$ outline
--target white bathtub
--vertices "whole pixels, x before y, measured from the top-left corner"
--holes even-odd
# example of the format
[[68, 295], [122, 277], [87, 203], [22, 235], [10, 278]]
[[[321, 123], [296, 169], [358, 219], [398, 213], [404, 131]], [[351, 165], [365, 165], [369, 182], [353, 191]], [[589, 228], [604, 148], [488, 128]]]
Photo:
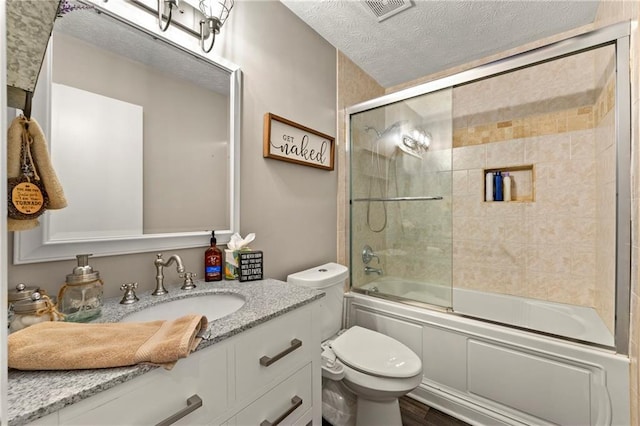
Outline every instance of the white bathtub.
[[452, 307], [455, 313], [523, 328], [612, 347], [614, 346], [614, 337], [593, 308], [558, 303], [466, 289], [451, 288], [439, 285], [410, 281], [389, 277], [384, 277], [363, 286], [361, 288], [386, 295], [428, 303], [444, 307]]
[[[346, 326], [358, 325], [384, 333], [404, 343], [421, 357], [423, 364], [423, 379], [421, 385], [409, 395], [473, 425], [562, 425], [586, 426], [630, 424], [629, 377], [629, 358], [608, 349], [506, 326], [444, 311], [420, 307], [361, 293], [351, 292], [345, 298]], [[538, 316], [554, 315], [567, 316], [554, 304], [541, 307], [532, 302], [529, 309], [538, 310], [538, 314], [528, 315], [535, 322]], [[473, 302], [474, 292], [468, 292], [459, 298], [469, 297], [470, 308], [476, 309], [478, 302]], [[378, 281], [378, 291], [383, 291]], [[504, 303], [500, 298], [494, 303]]]

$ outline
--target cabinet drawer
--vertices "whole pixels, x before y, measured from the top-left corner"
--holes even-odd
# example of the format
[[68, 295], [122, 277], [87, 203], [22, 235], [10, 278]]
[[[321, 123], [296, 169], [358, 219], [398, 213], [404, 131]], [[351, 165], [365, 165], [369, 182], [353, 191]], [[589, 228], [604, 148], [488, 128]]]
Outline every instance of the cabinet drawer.
[[312, 373], [311, 364], [308, 364], [291, 376], [268, 392], [239, 413], [235, 419], [235, 425], [253, 425], [274, 424], [279, 420], [279, 425], [290, 425], [295, 424], [297, 420], [311, 408], [311, 394]]
[[196, 352], [181, 360], [169, 371], [160, 368], [147, 373], [142, 376], [86, 399], [64, 409], [59, 412], [60, 425], [143, 425], [156, 424], [188, 406], [186, 400], [196, 393], [202, 400], [202, 406], [181, 419], [175, 424], [207, 424], [208, 420], [222, 413], [227, 407], [227, 377], [226, 373], [227, 357], [227, 348], [223, 346], [219, 348], [212, 347]]
[[264, 385], [277, 378], [286, 376], [311, 361], [311, 350], [320, 351], [319, 346], [312, 349], [311, 314], [310, 309], [298, 309], [248, 331], [235, 345], [236, 363], [237, 397], [243, 398]]

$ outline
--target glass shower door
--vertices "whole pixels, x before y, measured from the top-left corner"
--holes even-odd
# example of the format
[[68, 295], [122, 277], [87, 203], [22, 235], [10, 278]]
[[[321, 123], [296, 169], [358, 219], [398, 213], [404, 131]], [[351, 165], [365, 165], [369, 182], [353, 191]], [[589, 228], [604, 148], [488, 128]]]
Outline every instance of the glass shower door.
[[406, 301], [415, 301], [445, 307], [452, 307], [452, 91], [448, 88], [350, 115], [350, 161], [351, 281], [353, 291], [376, 292], [379, 296]]

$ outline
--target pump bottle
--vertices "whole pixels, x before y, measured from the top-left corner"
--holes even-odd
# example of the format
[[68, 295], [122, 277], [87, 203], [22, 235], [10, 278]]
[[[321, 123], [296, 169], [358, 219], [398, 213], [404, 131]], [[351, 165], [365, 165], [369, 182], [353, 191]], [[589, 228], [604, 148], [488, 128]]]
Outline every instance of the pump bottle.
[[220, 249], [216, 246], [216, 242], [215, 231], [212, 231], [212, 236], [210, 240], [210, 246], [205, 252], [204, 258], [205, 266], [205, 282], [218, 281], [222, 281], [222, 253]]

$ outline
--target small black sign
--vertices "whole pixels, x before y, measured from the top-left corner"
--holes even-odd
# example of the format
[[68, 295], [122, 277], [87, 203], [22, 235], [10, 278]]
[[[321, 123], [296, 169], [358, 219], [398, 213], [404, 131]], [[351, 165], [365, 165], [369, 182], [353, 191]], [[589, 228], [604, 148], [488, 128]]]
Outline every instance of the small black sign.
[[238, 280], [241, 282], [259, 280], [263, 279], [263, 251], [251, 251], [243, 252], [238, 252], [239, 274]]

